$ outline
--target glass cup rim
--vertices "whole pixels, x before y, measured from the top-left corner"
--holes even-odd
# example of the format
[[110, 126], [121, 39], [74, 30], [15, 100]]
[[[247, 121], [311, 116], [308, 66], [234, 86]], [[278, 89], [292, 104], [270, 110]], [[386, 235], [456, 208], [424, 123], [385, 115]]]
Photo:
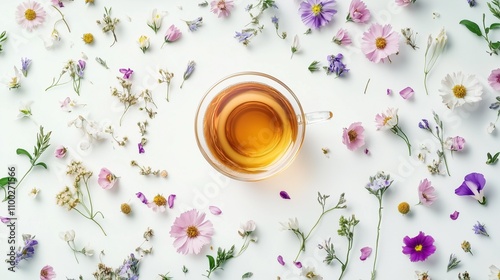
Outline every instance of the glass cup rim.
[[[228, 75], [219, 80], [210, 87], [205, 93], [201, 99], [197, 108], [195, 118], [195, 134], [197, 145], [204, 158], [212, 167], [220, 173], [230, 178], [242, 181], [250, 182], [263, 180], [273, 176], [288, 168], [294, 161], [301, 149], [305, 137], [305, 114], [299, 100], [293, 91], [283, 82], [277, 78], [269, 74], [256, 71], [243, 71]], [[229, 169], [229, 171], [223, 168], [211, 157], [211, 153], [204, 146], [202, 142], [206, 142], [203, 134], [203, 130], [199, 131], [200, 128], [203, 129], [203, 123], [199, 120], [203, 121], [205, 112], [204, 105], [213, 100], [220, 91], [214, 92], [215, 88], [223, 83], [235, 78], [248, 76], [249, 78], [240, 82], [252, 82], [251, 76], [261, 77], [273, 82], [282, 87], [287, 92], [283, 94], [282, 90], [278, 90], [292, 105], [294, 112], [297, 116], [297, 121], [298, 131], [297, 136], [291, 150], [281, 156], [278, 162], [282, 162], [281, 166], [277, 166], [273, 169], [257, 173], [244, 173]], [[239, 83], [235, 82], [228, 85], [229, 86]], [[273, 86], [268, 84], [264, 82], [267, 86]]]

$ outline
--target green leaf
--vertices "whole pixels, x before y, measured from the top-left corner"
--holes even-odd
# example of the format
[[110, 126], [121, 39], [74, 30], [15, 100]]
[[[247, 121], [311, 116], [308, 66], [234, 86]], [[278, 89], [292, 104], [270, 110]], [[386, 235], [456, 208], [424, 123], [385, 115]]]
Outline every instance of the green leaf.
[[253, 273], [252, 272], [248, 272], [244, 274], [243, 273], [242, 279], [247, 279], [252, 277], [253, 275]]
[[43, 162], [38, 162], [40, 163], [35, 164], [35, 166], [41, 166], [45, 168], [46, 169], [48, 169], [47, 165]]
[[207, 255], [207, 256], [209, 263], [209, 270], [211, 270], [212, 271], [215, 267], [215, 262], [214, 258], [210, 255]]
[[30, 160], [34, 160], [33, 159], [30, 153], [23, 149], [19, 148], [16, 151], [17, 154], [20, 155], [26, 155]]
[[8, 185], [9, 181], [9, 178], [11, 177], [3, 177], [5, 178], [1, 178], [0, 181], [0, 188], [4, 188], [4, 186]]
[[489, 28], [492, 29], [500, 29], [500, 23], [492, 23]]
[[475, 23], [469, 20], [461, 20], [459, 23], [463, 25], [473, 33], [477, 35], [478, 36], [482, 36], [482, 33], [480, 27]]
[[496, 41], [498, 42], [492, 42], [490, 45], [492, 49], [500, 49], [500, 41]]

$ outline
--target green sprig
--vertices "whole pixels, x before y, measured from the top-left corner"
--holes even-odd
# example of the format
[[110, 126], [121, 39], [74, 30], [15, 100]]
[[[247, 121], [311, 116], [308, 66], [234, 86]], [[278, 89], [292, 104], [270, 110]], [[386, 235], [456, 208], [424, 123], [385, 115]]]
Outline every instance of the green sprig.
[[209, 264], [209, 268], [206, 272], [208, 273], [205, 276], [210, 279], [210, 275], [216, 270], [219, 269], [223, 269], [222, 267], [226, 262], [234, 257], [234, 253], [235, 247], [233, 244], [230, 249], [226, 251], [226, 250], [219, 247], [217, 251], [217, 254], [215, 258], [214, 257], [210, 255], [206, 255], [208, 259]]
[[490, 50], [489, 54], [491, 55], [493, 54], [498, 55], [498, 51], [500, 50], [500, 41], [493, 42], [489, 37], [489, 35], [490, 31], [496, 29], [500, 29], [500, 23], [493, 23], [487, 27], [485, 23], [485, 15], [483, 12], [482, 22], [484, 33], [483, 32], [477, 23], [474, 22], [466, 19], [460, 21], [459, 23], [463, 25], [470, 31], [481, 38], [482, 36], [487, 43]]

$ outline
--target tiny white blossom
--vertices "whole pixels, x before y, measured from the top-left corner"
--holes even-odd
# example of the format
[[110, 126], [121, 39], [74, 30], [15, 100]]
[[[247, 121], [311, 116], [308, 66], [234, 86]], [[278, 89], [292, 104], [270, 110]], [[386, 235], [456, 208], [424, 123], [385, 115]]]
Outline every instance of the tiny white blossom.
[[60, 238], [67, 242], [74, 241], [75, 237], [75, 232], [74, 230], [70, 230], [65, 232], [60, 232], [59, 237], [60, 235]]

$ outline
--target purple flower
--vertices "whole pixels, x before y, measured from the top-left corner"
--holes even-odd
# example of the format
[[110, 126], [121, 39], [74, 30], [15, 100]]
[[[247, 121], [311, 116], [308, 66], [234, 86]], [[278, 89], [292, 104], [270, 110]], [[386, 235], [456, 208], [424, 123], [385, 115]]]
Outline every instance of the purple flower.
[[419, 127], [419, 128], [423, 129], [430, 130], [429, 124], [428, 120], [424, 119], [423, 118], [421, 123], [420, 121], [418, 125]]
[[342, 61], [343, 55], [339, 53], [335, 56], [331, 55], [327, 56], [327, 60], [330, 62], [329, 67], [326, 68], [327, 74], [335, 73], [337, 77], [341, 77], [344, 72], [348, 72], [350, 70], [346, 68], [346, 65], [342, 63]]
[[168, 197], [167, 201], [169, 208], [172, 209], [174, 205], [174, 201], [176, 197], [176, 195], [174, 194], [172, 194]]
[[301, 1], [299, 10], [302, 20], [307, 27], [318, 29], [323, 26], [327, 24], [332, 20], [333, 16], [337, 11], [333, 8], [335, 1], [333, 0], [306, 0], [302, 2]]
[[408, 99], [412, 97], [414, 93], [414, 91], [411, 87], [407, 87], [405, 88], [399, 92], [400, 96], [404, 99]]
[[468, 3], [470, 7], [474, 7], [476, 4], [475, 0], [467, 0]]
[[4, 223], [5, 224], [9, 223], [11, 220], [11, 218], [7, 217], [0, 216], [0, 222]]
[[24, 77], [27, 77], [28, 73], [28, 69], [31, 64], [32, 60], [27, 58], [21, 58], [21, 72], [23, 73]]
[[370, 247], [364, 247], [360, 249], [361, 253], [360, 260], [364, 261], [365, 260], [370, 256], [372, 252], [372, 248]]
[[450, 213], [450, 217], [452, 220], [456, 220], [459, 216], [459, 212], [458, 211], [454, 211], [451, 215]]
[[446, 139], [444, 144], [446, 148], [453, 152], [454, 151], [460, 151], [464, 149], [465, 143], [466, 142], [465, 139], [459, 136], [454, 136], [456, 137], [449, 137]]
[[285, 191], [280, 191], [280, 197], [284, 199], [290, 199], [290, 198], [289, 194]]
[[296, 261], [293, 262], [296, 267], [298, 268], [302, 268], [302, 263], [299, 261], [294, 262]]
[[410, 257], [410, 262], [424, 261], [431, 255], [436, 251], [436, 247], [434, 245], [434, 241], [433, 237], [429, 235], [425, 235], [421, 230], [418, 235], [412, 238], [408, 236], [404, 237], [403, 241], [406, 245], [401, 248], [403, 248], [402, 252]]
[[23, 235], [24, 245], [23, 247], [19, 247], [16, 253], [13, 266], [16, 267], [19, 265], [20, 261], [31, 258], [34, 256], [35, 251], [35, 247], [38, 243], [39, 242], [30, 236], [32, 235], [24, 234]]
[[214, 215], [218, 215], [222, 214], [222, 212], [220, 208], [216, 206], [209, 206], [209, 208], [210, 212]]
[[143, 204], [148, 204], [148, 201], [145, 195], [141, 192], [137, 192], [136, 194], [137, 198], [139, 198]]
[[489, 235], [486, 230], [484, 226], [484, 224], [482, 224], [478, 221], [476, 222], [478, 223], [473, 226], [473, 230], [475, 234], [481, 234], [485, 236], [489, 236]]
[[121, 68], [120, 67], [119, 72], [123, 74], [123, 79], [129, 79], [131, 75], [132, 75], [134, 71], [129, 68], [125, 69], [126, 68]]
[[145, 153], [145, 150], [142, 143], [138, 143], [138, 148], [139, 154]]
[[285, 263], [282, 256], [280, 254], [277, 258], [278, 263], [282, 265], [283, 267], [285, 264]]
[[195, 31], [201, 26], [203, 22], [203, 18], [201, 17], [199, 17], [194, 20], [189, 21], [185, 21], [188, 26], [189, 30], [191, 31]]
[[471, 196], [475, 199], [481, 204], [486, 204], [486, 199], [484, 196], [483, 191], [486, 181], [483, 174], [477, 173], [471, 173], [466, 175], [462, 184], [455, 190], [455, 194], [462, 196]]
[[83, 60], [78, 60], [77, 71], [76, 71], [78, 76], [81, 78], [83, 78], [85, 67], [86, 69], [86, 62]]
[[386, 90], [386, 94], [389, 95], [393, 94], [392, 93], [392, 89], [387, 88], [389, 89]]
[[248, 44], [249, 40], [254, 34], [251, 32], [247, 31], [243, 31], [241, 32], [236, 32], [234, 38], [239, 39], [237, 40], [241, 43]]
[[180, 86], [181, 89], [183, 85], [186, 79], [187, 80], [189, 78], [195, 69], [195, 62], [193, 61], [189, 61], [186, 69], [183, 76], [183, 80]]

